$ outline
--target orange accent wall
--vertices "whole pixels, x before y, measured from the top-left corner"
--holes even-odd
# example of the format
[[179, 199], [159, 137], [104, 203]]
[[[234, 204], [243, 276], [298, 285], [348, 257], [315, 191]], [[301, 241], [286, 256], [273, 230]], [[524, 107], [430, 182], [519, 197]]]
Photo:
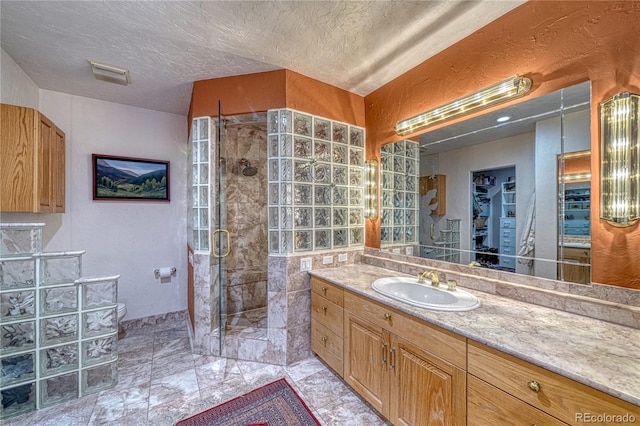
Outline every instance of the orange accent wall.
[[365, 116], [364, 97], [308, 77], [290, 70], [286, 70], [286, 107], [358, 126], [365, 127]]
[[[592, 281], [600, 283], [636, 288], [640, 288], [640, 224], [625, 228], [616, 228], [599, 219], [599, 144], [600, 134], [599, 103], [616, 93], [623, 91], [640, 92], [640, 1], [529, 1], [365, 97], [367, 128], [367, 159], [379, 158], [378, 148], [381, 144], [402, 139], [393, 133], [393, 126], [398, 121], [484, 87], [515, 74], [527, 75], [533, 79], [532, 91], [526, 98], [539, 96], [589, 79], [592, 83], [591, 136], [591, 167], [594, 178], [592, 182]], [[367, 246], [379, 248], [379, 222], [367, 221]]]
[[275, 71], [220, 78], [194, 82], [192, 97], [188, 119], [190, 123], [193, 117], [218, 115], [218, 99], [222, 104], [222, 114], [228, 116], [254, 112], [262, 112], [273, 109], [286, 107], [359, 126], [365, 127], [365, 113], [363, 97], [292, 71], [283, 69]]
[[276, 71], [266, 72], [204, 80], [194, 82], [190, 110], [191, 117], [218, 116], [218, 99], [222, 104], [222, 114], [228, 116], [256, 112], [263, 112], [269, 109], [283, 108], [286, 104], [286, 86], [285, 69]]

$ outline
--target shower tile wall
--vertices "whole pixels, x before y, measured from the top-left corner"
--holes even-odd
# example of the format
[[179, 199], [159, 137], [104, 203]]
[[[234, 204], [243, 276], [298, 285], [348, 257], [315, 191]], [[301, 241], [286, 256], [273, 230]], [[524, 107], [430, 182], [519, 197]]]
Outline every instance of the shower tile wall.
[[418, 212], [419, 152], [418, 143], [410, 140], [405, 140], [381, 146], [381, 153], [381, 246], [386, 247], [394, 245], [418, 244]]
[[364, 243], [364, 129], [289, 109], [269, 110], [267, 117], [268, 139], [268, 199], [269, 253], [294, 253], [350, 247], [362, 247]]
[[[233, 249], [226, 259], [227, 279], [227, 315], [267, 307], [267, 232], [266, 228], [267, 218], [267, 150], [266, 113], [232, 117], [226, 122], [224, 164], [227, 180], [226, 192], [227, 212], [227, 227], [232, 239], [231, 244]], [[244, 158], [259, 170], [255, 176], [244, 176], [239, 161]]]

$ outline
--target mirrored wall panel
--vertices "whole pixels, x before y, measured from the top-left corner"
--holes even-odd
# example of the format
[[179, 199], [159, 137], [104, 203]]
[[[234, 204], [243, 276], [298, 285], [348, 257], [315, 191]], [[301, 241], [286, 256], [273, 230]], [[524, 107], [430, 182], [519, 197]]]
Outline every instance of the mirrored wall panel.
[[[395, 194], [384, 194], [385, 182], [382, 178], [381, 237], [382, 247], [401, 253], [527, 275], [583, 283], [590, 283], [590, 143], [590, 83], [586, 82], [547, 95], [522, 101], [513, 106], [424, 133], [418, 139], [419, 159], [418, 240], [414, 245], [407, 241], [394, 241], [384, 231], [386, 217], [393, 217], [392, 201]], [[396, 149], [393, 143], [381, 147], [381, 158]]]

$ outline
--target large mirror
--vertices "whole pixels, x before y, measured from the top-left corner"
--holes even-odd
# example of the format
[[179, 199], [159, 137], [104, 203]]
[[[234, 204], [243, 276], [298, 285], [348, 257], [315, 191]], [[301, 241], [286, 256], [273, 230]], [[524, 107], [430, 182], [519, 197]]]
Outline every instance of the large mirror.
[[[383, 200], [382, 206], [381, 247], [395, 251], [406, 250], [407, 254], [527, 275], [583, 283], [590, 283], [590, 83], [586, 82], [541, 97], [524, 100], [516, 105], [424, 133], [412, 142], [396, 142], [409, 156], [409, 145], [418, 149], [417, 220], [414, 228], [408, 226], [411, 211], [406, 212], [403, 231], [408, 238], [399, 245], [393, 215], [398, 216], [398, 209], [387, 211]], [[392, 147], [383, 144], [380, 157], [388, 156], [395, 151]], [[415, 230], [415, 244], [410, 234]], [[397, 169], [386, 178], [397, 175]]]

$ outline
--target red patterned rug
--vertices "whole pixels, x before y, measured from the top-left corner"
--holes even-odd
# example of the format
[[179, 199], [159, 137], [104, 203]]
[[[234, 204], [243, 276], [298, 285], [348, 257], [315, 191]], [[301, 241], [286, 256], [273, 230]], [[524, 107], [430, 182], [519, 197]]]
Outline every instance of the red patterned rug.
[[307, 406], [284, 378], [283, 378], [269, 384], [178, 422], [175, 426], [284, 426], [321, 426], [318, 421]]

